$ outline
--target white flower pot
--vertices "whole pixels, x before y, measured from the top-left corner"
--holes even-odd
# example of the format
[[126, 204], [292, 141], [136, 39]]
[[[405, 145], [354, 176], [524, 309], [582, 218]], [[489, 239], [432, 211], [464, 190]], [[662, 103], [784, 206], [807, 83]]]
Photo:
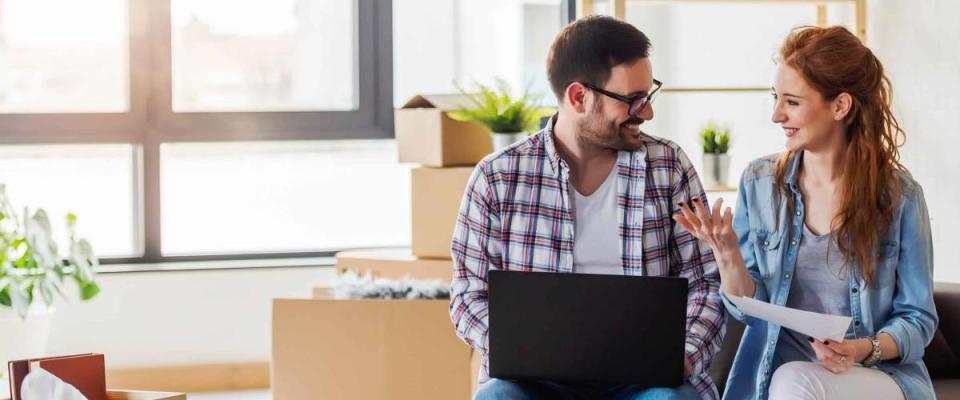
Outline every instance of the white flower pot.
[[728, 154], [703, 154], [703, 170], [701, 176], [704, 184], [707, 188], [726, 187], [729, 173], [730, 158]]
[[0, 381], [0, 398], [6, 398], [8, 391], [7, 362], [13, 360], [41, 357], [45, 356], [48, 342], [51, 321], [54, 310], [52, 307], [44, 307], [35, 303], [30, 309], [26, 318], [22, 319], [10, 307], [0, 306], [0, 362], [2, 366], [0, 373], [3, 377]]
[[529, 135], [525, 132], [518, 132], [508, 133], [492, 132], [492, 146], [494, 152], [498, 151], [510, 145], [526, 138]]

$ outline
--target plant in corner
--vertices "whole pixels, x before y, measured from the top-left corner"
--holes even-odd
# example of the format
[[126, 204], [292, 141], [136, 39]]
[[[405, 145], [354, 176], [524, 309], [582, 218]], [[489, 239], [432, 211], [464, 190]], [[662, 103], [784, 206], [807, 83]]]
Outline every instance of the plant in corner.
[[727, 176], [729, 172], [729, 155], [727, 154], [730, 148], [731, 137], [729, 128], [725, 127], [721, 128], [716, 123], [710, 122], [703, 127], [699, 134], [703, 150], [703, 173], [704, 183], [709, 187], [721, 187], [726, 186]]
[[477, 122], [487, 127], [492, 132], [493, 150], [496, 151], [521, 139], [537, 129], [541, 117], [545, 116], [546, 111], [539, 107], [537, 99], [526, 91], [518, 97], [511, 96], [509, 85], [503, 79], [497, 79], [496, 88], [477, 83], [477, 92], [469, 92], [458, 85], [458, 88], [470, 104], [464, 104], [460, 110], [454, 111], [448, 115], [457, 120]]
[[69, 250], [62, 256], [53, 237], [51, 225], [46, 212], [40, 208], [31, 214], [25, 208], [23, 217], [17, 214], [7, 196], [5, 185], [0, 184], [0, 333], [0, 363], [5, 366], [7, 360], [39, 356], [44, 350], [49, 332], [50, 316], [55, 295], [65, 298], [65, 285], [71, 281], [76, 283], [81, 300], [88, 300], [96, 296], [100, 290], [95, 280], [95, 268], [99, 265], [91, 245], [87, 240], [78, 238], [76, 232], [77, 217], [72, 213], [66, 216]]

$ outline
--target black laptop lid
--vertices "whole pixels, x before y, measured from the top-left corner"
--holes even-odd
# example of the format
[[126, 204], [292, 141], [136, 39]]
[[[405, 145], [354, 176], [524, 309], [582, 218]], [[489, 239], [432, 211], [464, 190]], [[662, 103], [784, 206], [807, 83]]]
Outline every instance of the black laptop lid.
[[682, 278], [490, 271], [488, 281], [489, 301], [489, 372], [491, 377], [505, 379], [541, 379], [557, 381], [588, 381], [631, 384], [652, 387], [675, 387], [683, 384], [683, 362], [686, 322], [687, 280]]

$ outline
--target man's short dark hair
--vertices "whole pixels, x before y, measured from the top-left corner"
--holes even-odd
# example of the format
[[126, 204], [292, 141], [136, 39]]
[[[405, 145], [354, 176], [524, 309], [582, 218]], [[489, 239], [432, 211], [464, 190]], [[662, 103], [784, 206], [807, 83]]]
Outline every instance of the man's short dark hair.
[[646, 35], [632, 25], [608, 16], [589, 16], [580, 19], [566, 26], [558, 35], [551, 46], [547, 60], [547, 74], [552, 89], [558, 100], [562, 104], [566, 88], [573, 82], [582, 82], [602, 88], [609, 79], [612, 68], [618, 65], [632, 63], [639, 59], [648, 57], [650, 42]]

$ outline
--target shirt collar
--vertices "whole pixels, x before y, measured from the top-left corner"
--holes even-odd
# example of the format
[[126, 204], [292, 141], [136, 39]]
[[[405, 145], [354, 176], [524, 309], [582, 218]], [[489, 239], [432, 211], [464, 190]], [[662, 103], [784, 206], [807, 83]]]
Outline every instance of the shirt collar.
[[788, 160], [784, 179], [784, 183], [788, 185], [794, 192], [800, 192], [797, 185], [799, 177], [799, 167], [802, 160], [803, 151], [793, 152]]
[[559, 113], [552, 116], [547, 123], [542, 132], [546, 153], [552, 169], [555, 174], [559, 176], [560, 174], [562, 161], [559, 152], [557, 151], [553, 136], [554, 126], [557, 120]]

